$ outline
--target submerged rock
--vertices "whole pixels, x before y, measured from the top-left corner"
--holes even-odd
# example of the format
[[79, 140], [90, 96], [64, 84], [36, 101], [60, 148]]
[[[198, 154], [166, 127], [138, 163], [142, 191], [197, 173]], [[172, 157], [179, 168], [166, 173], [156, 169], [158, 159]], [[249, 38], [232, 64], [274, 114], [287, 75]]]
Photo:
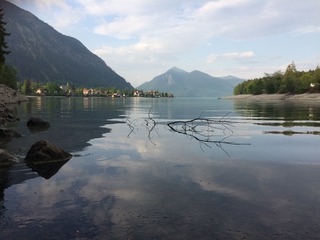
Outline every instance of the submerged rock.
[[50, 123], [47, 121], [43, 119], [39, 118], [32, 117], [28, 120], [27, 125], [28, 129], [32, 132], [43, 131], [47, 130], [50, 126]]
[[32, 170], [37, 172], [41, 176], [48, 179], [58, 172], [61, 167], [72, 158], [72, 155], [50, 142], [45, 140], [41, 140], [32, 145], [25, 158], [25, 161], [28, 167], [32, 168]]
[[32, 117], [28, 120], [27, 125], [28, 126], [50, 126], [50, 123], [47, 121], [43, 119], [34, 117]]

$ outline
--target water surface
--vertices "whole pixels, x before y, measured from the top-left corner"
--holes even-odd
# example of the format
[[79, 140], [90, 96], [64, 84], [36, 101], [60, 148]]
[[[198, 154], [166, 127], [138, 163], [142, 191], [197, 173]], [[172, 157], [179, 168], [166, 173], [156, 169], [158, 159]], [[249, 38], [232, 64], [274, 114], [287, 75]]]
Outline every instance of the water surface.
[[[74, 157], [62, 166], [58, 172], [48, 179], [44, 179], [27, 167], [23, 162], [2, 170], [1, 184], [0, 239], [317, 239], [320, 233], [319, 223], [320, 197], [319, 185], [320, 181], [319, 155], [320, 137], [320, 104], [312, 102], [298, 103], [280, 101], [262, 102], [237, 101], [208, 98], [183, 98], [165, 99], [130, 98], [124, 99], [92, 98], [36, 98], [31, 102], [20, 106], [17, 110], [22, 120], [11, 127], [23, 134], [22, 138], [15, 139], [5, 148], [23, 157], [34, 142], [41, 139], [47, 139], [72, 153]], [[39, 116], [51, 122], [51, 127], [44, 131], [33, 132], [26, 128], [26, 122], [30, 116]], [[175, 128], [171, 129], [168, 125], [173, 123]]]

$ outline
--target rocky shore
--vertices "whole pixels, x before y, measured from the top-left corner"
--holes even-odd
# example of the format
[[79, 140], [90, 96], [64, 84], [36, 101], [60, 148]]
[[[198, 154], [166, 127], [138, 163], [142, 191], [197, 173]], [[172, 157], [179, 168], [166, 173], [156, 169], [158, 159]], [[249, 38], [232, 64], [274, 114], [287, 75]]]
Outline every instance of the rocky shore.
[[283, 100], [302, 101], [315, 101], [320, 103], [320, 93], [306, 93], [304, 94], [267, 94], [253, 95], [247, 94], [224, 97], [224, 99], [247, 100], [262, 101]]
[[18, 92], [6, 86], [7, 85], [0, 84], [0, 127], [2, 127], [8, 123], [16, 120], [15, 116], [13, 116], [13, 111], [14, 105], [20, 103], [24, 101], [28, 101], [27, 97], [18, 93]]
[[[20, 94], [16, 91], [4, 85], [0, 84], [0, 168], [0, 178], [1, 176], [1, 171], [6, 172], [8, 167], [20, 161], [18, 157], [8, 152], [2, 148], [6, 143], [17, 137], [22, 137], [18, 132], [6, 128], [5, 126], [8, 122], [12, 122], [20, 120], [15, 115], [13, 110], [15, 105], [28, 100], [27, 97]], [[66, 152], [51, 142], [45, 140], [41, 140], [33, 144], [33, 145], [28, 152], [24, 160], [29, 167], [40, 175], [47, 179], [54, 175], [72, 156], [72, 155]], [[50, 127], [50, 123], [40, 118], [31, 117], [27, 123], [27, 126], [30, 131], [36, 131], [45, 130]], [[1, 186], [1, 178], [0, 180], [0, 188]]]

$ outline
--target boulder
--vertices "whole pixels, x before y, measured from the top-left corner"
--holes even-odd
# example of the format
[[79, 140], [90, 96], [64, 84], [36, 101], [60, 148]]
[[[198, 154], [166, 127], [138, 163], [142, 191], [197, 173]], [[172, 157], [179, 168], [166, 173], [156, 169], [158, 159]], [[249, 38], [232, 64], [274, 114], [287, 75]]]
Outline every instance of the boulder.
[[32, 146], [28, 152], [25, 159], [26, 162], [31, 163], [38, 164], [51, 162], [66, 161], [70, 159], [71, 159], [72, 155], [69, 153], [60, 148], [54, 144], [46, 140], [40, 140], [32, 145]]
[[32, 117], [28, 120], [27, 125], [28, 129], [32, 132], [35, 132], [47, 130], [50, 126], [50, 123], [47, 121], [43, 119], [34, 117]]
[[32, 145], [25, 158], [25, 161], [28, 167], [29, 167], [34, 171], [38, 173], [38, 174], [46, 179], [50, 178], [57, 173], [62, 166], [72, 158], [72, 155], [50, 142], [45, 140], [41, 140]]

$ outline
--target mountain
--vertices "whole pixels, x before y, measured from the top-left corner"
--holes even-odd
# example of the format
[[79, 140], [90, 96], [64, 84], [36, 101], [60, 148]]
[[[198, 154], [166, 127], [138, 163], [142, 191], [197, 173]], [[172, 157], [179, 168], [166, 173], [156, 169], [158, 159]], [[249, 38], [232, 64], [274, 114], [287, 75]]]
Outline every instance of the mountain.
[[56, 82], [60, 84], [65, 84], [68, 82], [78, 87], [115, 87], [121, 90], [126, 89], [133, 89], [132, 85], [114, 71], [100, 58], [91, 52], [79, 41], [72, 37], [66, 36], [58, 32], [52, 27], [27, 11], [20, 8], [11, 3], [1, 0], [0, 3], [0, 8], [4, 9], [4, 20], [7, 24], [5, 26], [7, 32], [11, 34], [6, 39], [11, 54], [6, 56], [6, 60], [7, 64], [14, 65], [18, 71], [20, 80], [29, 79], [38, 82]]
[[219, 78], [224, 80], [228, 82], [234, 86], [235, 86], [242, 82], [246, 80], [246, 79], [239, 78], [231, 75], [227, 75], [229, 76], [219, 77]]
[[213, 77], [205, 73], [196, 70], [189, 73], [176, 67], [173, 67], [166, 72], [154, 78], [150, 81], [143, 84], [136, 88], [144, 91], [157, 90], [160, 92], [169, 92], [174, 94], [174, 96], [185, 97], [221, 97], [231, 95], [233, 94], [233, 90], [235, 86], [245, 80], [231, 76], [223, 77], [221, 78]]

